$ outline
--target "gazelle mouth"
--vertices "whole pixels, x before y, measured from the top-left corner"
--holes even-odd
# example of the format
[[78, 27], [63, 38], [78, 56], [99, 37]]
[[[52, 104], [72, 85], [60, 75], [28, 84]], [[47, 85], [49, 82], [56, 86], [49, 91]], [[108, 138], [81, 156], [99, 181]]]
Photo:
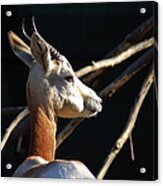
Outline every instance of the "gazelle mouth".
[[97, 113], [102, 111], [102, 106], [100, 102], [91, 102], [91, 104], [89, 104], [85, 105], [86, 109], [93, 113]]
[[89, 114], [88, 117], [92, 117], [97, 115], [98, 113], [102, 111], [102, 105], [100, 104], [99, 103], [98, 107], [94, 108], [90, 108], [90, 107], [86, 109], [90, 112], [90, 116]]

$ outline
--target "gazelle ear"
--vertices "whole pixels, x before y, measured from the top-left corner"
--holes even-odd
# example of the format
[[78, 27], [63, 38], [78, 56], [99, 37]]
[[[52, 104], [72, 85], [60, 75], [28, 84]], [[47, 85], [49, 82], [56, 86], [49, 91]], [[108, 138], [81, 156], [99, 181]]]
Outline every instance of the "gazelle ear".
[[36, 32], [33, 32], [32, 36], [31, 37], [31, 50], [32, 54], [37, 62], [42, 66], [45, 71], [48, 71], [50, 68], [52, 64], [50, 50], [48, 43]]
[[10, 43], [11, 48], [16, 56], [22, 60], [29, 68], [32, 66], [34, 60], [31, 54], [29, 46], [23, 42], [24, 41], [20, 39], [14, 32], [10, 31], [11, 32], [8, 32], [9, 43]]

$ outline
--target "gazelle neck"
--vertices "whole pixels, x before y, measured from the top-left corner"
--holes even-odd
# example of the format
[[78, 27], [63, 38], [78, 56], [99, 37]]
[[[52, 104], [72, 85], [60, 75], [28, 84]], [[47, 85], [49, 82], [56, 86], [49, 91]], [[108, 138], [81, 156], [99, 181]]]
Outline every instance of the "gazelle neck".
[[43, 109], [39, 107], [37, 107], [37, 109], [31, 111], [31, 121], [30, 126], [31, 130], [30, 149], [30, 155], [39, 156], [40, 156], [43, 158], [48, 161], [52, 161], [55, 159], [56, 141], [56, 118], [49, 115], [50, 114], [45, 113]]

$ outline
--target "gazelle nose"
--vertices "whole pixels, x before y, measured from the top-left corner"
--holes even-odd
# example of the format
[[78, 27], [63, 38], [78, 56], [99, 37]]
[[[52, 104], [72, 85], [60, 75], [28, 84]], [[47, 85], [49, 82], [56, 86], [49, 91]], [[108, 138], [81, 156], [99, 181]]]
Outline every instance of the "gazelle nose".
[[97, 112], [101, 112], [102, 110], [102, 106], [101, 102], [97, 102], [99, 103], [96, 103], [94, 111]]
[[90, 112], [95, 113], [103, 111], [102, 110], [102, 103], [101, 105], [102, 101], [101, 98], [97, 99], [90, 98], [85, 102], [85, 106]]

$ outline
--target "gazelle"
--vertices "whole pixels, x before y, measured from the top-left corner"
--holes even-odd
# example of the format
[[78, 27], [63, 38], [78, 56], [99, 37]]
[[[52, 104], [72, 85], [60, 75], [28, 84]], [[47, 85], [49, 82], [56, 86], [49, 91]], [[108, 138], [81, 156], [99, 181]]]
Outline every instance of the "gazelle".
[[82, 117], [86, 118], [94, 116], [102, 110], [101, 99], [95, 92], [80, 81], [76, 75], [67, 59], [62, 55], [53, 47], [43, 39], [35, 28], [30, 39], [30, 48], [16, 35], [11, 30], [8, 35], [10, 44], [13, 51], [29, 68], [30, 70], [26, 88], [27, 101], [30, 112], [31, 121], [30, 122], [31, 133], [29, 157], [18, 167], [13, 176], [18, 177], [26, 177], [71, 178], [95, 178], [84, 164], [78, 161], [57, 160], [55, 159], [56, 143], [57, 117], [68, 118], [75, 118]]

